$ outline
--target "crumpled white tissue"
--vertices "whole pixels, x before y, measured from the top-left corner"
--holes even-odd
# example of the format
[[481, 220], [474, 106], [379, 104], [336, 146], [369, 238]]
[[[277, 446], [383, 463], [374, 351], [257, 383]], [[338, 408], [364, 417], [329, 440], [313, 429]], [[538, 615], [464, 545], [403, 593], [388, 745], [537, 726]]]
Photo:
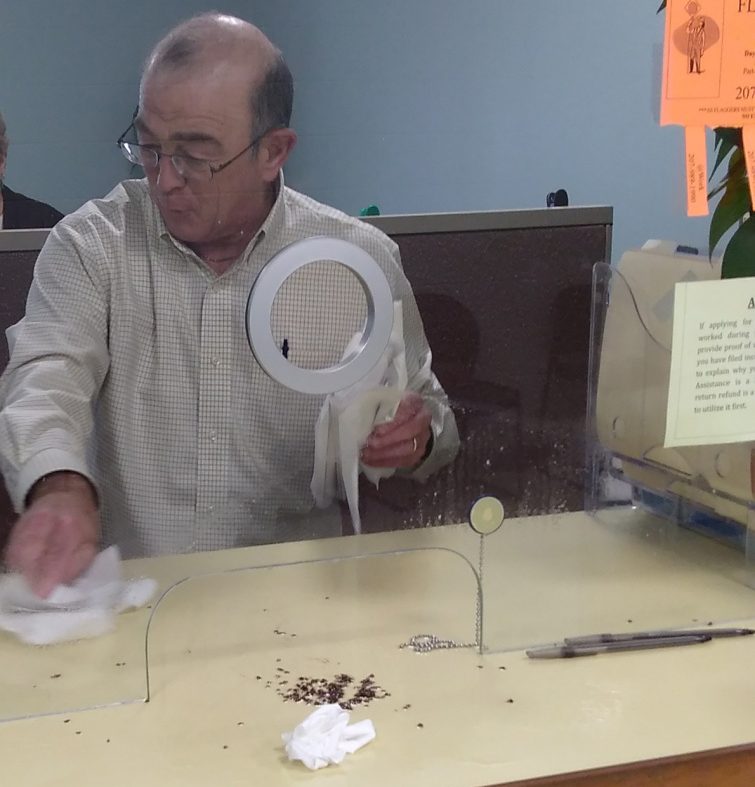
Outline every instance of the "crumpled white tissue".
[[[321, 409], [315, 428], [315, 451], [313, 476], [310, 486], [316, 505], [323, 508], [327, 507], [338, 494], [339, 486], [345, 492], [355, 532], [361, 533], [361, 522], [358, 507], [358, 476], [361, 471], [377, 487], [380, 480], [394, 474], [394, 468], [374, 468], [359, 462], [359, 453], [375, 425], [392, 421], [407, 385], [407, 372], [403, 331], [403, 314], [400, 302], [395, 302], [392, 333], [387, 347], [377, 364], [365, 377], [347, 388], [327, 396]], [[355, 334], [345, 352], [344, 357], [350, 354], [361, 339], [361, 334]]]
[[70, 584], [56, 586], [47, 598], [41, 598], [34, 593], [23, 576], [16, 573], [0, 576], [0, 629], [13, 633], [26, 644], [43, 645], [98, 636], [114, 629], [116, 615], [124, 610], [144, 606], [155, 593], [158, 584], [152, 579], [145, 578], [128, 580], [122, 578], [119, 548], [112, 546], [100, 552], [88, 569]]
[[353, 753], [376, 737], [376, 733], [372, 721], [366, 720], [349, 725], [350, 713], [337, 704], [326, 704], [318, 708], [293, 730], [294, 731], [281, 734], [289, 760], [301, 760], [305, 766], [313, 770], [342, 762], [346, 754]]

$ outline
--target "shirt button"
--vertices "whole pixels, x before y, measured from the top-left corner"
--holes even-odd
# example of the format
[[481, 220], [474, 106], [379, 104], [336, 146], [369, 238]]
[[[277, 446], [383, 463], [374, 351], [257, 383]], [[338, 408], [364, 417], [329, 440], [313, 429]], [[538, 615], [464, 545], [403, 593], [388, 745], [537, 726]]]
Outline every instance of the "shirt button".
[[213, 504], [209, 504], [206, 508], [207, 513], [211, 513], [214, 511], [215, 507]]
[[216, 357], [211, 358], [211, 363], [213, 367], [218, 368], [220, 365], [220, 359]]
[[218, 435], [216, 430], [211, 430], [209, 434], [209, 437], [210, 441], [214, 443], [217, 442]]

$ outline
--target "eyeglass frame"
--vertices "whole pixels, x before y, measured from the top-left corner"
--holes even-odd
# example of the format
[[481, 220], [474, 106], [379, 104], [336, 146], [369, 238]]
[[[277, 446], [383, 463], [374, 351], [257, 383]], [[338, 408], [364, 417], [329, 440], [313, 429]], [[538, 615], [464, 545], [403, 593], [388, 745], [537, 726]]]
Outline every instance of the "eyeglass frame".
[[[164, 153], [138, 143], [125, 142], [125, 136], [133, 129], [136, 133], [135, 122], [138, 112], [138, 106], [133, 113], [131, 122], [124, 132], [120, 135], [116, 143], [126, 159], [130, 162], [144, 168], [144, 165], [137, 162], [133, 162], [126, 154], [123, 144], [132, 145], [141, 149], [150, 151], [155, 157], [155, 167], [159, 167], [160, 159], [168, 154]], [[252, 142], [241, 151], [230, 159], [221, 164], [213, 166], [209, 160], [205, 160], [210, 172], [209, 183], [217, 173], [221, 172], [247, 152], [253, 148], [271, 131], [285, 128], [285, 126], [272, 126], [253, 138]], [[179, 168], [173, 159], [177, 156], [185, 161], [186, 155], [174, 153], [169, 155], [171, 162], [182, 179], [190, 180]]]

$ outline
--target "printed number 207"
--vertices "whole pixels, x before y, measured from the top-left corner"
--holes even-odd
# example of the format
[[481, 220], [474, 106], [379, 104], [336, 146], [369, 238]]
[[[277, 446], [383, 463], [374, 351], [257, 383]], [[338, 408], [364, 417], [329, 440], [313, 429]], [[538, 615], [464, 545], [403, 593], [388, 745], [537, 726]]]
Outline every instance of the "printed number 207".
[[755, 86], [736, 86], [736, 100], [747, 100], [752, 98], [755, 99]]

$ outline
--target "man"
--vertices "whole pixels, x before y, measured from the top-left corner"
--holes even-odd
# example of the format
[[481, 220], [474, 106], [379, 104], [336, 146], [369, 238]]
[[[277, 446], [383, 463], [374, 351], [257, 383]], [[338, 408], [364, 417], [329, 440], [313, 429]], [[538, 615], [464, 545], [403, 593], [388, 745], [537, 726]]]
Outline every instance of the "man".
[[0, 229], [13, 229], [46, 228], [53, 227], [64, 215], [50, 205], [30, 198], [9, 188], [4, 182], [9, 142], [6, 123], [0, 114]]
[[[297, 139], [289, 124], [293, 91], [291, 76], [280, 54], [256, 27], [233, 17], [208, 13], [181, 24], [159, 43], [145, 65], [135, 120], [119, 141], [128, 159], [145, 167], [146, 181], [125, 181], [105, 199], [89, 203], [56, 226], [39, 258], [24, 320], [8, 332], [12, 358], [0, 385], [0, 461], [19, 516], [6, 551], [7, 565], [24, 573], [41, 596], [77, 575], [91, 562], [100, 541], [118, 544], [125, 556], [208, 549], [319, 535], [311, 528], [314, 425], [324, 399], [287, 390], [264, 374], [246, 345], [243, 317], [249, 287], [270, 257], [297, 239], [328, 234], [359, 244], [380, 264], [403, 311], [409, 385], [392, 422], [376, 427], [363, 450], [362, 461], [373, 466], [402, 468], [421, 480], [455, 455], [459, 437], [445, 397], [429, 368], [429, 352], [414, 299], [401, 267], [396, 246], [380, 231], [284, 187], [281, 170]], [[285, 338], [290, 362], [311, 366], [324, 340], [298, 313], [316, 297], [335, 347], [344, 347], [362, 318], [343, 276], [317, 281], [308, 276], [282, 300], [292, 331]]]
[[697, 14], [690, 18], [687, 27], [688, 73], [694, 73], [701, 74], [701, 60], [705, 50], [706, 37], [705, 22], [705, 17]]

